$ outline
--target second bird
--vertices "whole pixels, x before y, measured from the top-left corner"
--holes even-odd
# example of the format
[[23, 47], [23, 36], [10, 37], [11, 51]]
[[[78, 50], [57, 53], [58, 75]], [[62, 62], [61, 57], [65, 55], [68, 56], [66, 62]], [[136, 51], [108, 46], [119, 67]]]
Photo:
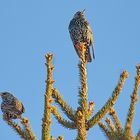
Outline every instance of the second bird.
[[0, 96], [2, 97], [1, 109], [3, 113], [4, 118], [8, 120], [13, 119], [21, 118], [22, 113], [26, 112], [25, 111], [23, 104], [15, 97], [10, 93], [8, 92], [0, 92]]
[[86, 19], [84, 14], [85, 10], [81, 11], [76, 12], [73, 18], [70, 22], [69, 27], [70, 36], [72, 40], [74, 47], [79, 57], [80, 57], [79, 47], [81, 47], [77, 44], [83, 43], [86, 48], [85, 56], [85, 60], [88, 62], [91, 62], [92, 60], [92, 58], [90, 52], [90, 46], [92, 46], [93, 56], [94, 60], [95, 59], [94, 50], [93, 38], [92, 31], [88, 22]]

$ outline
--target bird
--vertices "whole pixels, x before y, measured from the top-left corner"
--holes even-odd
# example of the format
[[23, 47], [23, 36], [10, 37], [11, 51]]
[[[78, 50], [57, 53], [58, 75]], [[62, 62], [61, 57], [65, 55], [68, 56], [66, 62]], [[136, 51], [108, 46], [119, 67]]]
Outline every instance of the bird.
[[22, 103], [15, 97], [14, 96], [14, 95], [8, 92], [0, 92], [0, 95], [2, 99], [1, 108], [1, 109], [3, 113], [4, 118], [8, 120], [15, 119], [19, 118], [20, 119], [23, 112], [24, 114], [25, 110], [25, 109]]
[[88, 22], [85, 17], [84, 12], [85, 14], [85, 8], [83, 11], [79, 11], [75, 13], [69, 24], [68, 28], [70, 35], [72, 41], [77, 54], [78, 54], [79, 58], [80, 56], [80, 51], [79, 47], [80, 47], [79, 43], [83, 43], [85, 47], [86, 51], [85, 52], [85, 59], [87, 62], [91, 62], [92, 60], [92, 58], [90, 52], [90, 46], [92, 46], [93, 58], [94, 60], [95, 58], [94, 51], [94, 47], [93, 36], [91, 28]]

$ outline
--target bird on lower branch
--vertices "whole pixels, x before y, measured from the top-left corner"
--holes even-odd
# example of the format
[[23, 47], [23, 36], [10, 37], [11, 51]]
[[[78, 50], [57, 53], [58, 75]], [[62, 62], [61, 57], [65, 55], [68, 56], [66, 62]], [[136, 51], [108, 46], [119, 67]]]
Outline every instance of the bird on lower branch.
[[25, 111], [23, 104], [15, 97], [10, 93], [8, 92], [0, 92], [0, 95], [2, 99], [1, 108], [1, 109], [3, 113], [3, 117], [8, 120], [14, 119], [21, 118], [22, 113], [26, 112]]

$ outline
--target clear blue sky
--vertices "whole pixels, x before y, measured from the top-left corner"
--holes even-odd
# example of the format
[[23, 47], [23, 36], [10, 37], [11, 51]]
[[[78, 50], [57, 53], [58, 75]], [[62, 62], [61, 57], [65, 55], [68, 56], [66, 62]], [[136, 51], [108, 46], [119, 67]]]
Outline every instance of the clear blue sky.
[[[26, 113], [23, 115], [30, 119], [32, 127], [39, 140], [41, 136], [41, 121], [43, 114], [45, 85], [46, 73], [45, 60], [44, 55], [49, 52], [54, 53], [54, 64], [55, 68], [54, 73], [55, 86], [61, 93], [66, 101], [75, 108], [77, 107], [79, 80], [77, 62], [78, 64], [78, 59], [69, 36], [68, 28], [69, 22], [73, 15], [76, 11], [86, 9], [86, 16], [93, 30], [95, 45], [95, 52], [96, 60], [87, 65], [88, 79], [88, 89], [89, 101], [95, 101], [95, 113], [102, 107], [111, 95], [118, 81], [120, 73], [125, 69], [130, 73], [130, 75], [116, 104], [115, 107], [123, 125], [124, 125], [130, 101], [130, 95], [133, 89], [135, 72], [135, 67], [140, 61], [140, 1], [138, 0], [133, 1], [123, 0], [108, 0], [104, 1], [98, 0], [78, 1], [72, 0], [68, 1], [44, 0], [40, 1], [34, 0], [1, 0], [0, 3], [0, 91], [11, 91], [16, 97], [22, 101], [26, 109]], [[17, 134], [2, 121], [2, 113], [0, 110], [0, 140], [7, 140], [11, 139], [16, 140], [20, 139]], [[59, 135], [64, 135], [65, 140], [70, 140], [76, 138], [76, 131], [69, 131], [63, 128], [53, 119], [52, 134], [55, 138]], [[105, 137], [97, 126], [89, 131], [88, 140], [94, 139], [105, 140]], [[140, 113], [140, 101], [138, 101], [137, 105], [135, 118], [133, 127], [135, 135], [140, 127], [139, 123]]]

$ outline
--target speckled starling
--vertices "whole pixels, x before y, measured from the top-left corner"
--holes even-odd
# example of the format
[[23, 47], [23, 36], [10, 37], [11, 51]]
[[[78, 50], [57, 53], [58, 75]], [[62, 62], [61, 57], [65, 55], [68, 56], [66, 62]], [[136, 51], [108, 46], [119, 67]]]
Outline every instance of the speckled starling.
[[90, 52], [90, 46], [92, 46], [93, 56], [93, 58], [95, 58], [94, 53], [93, 38], [92, 31], [89, 24], [84, 15], [84, 12], [85, 10], [81, 11], [76, 12], [76, 13], [73, 18], [70, 22], [69, 27], [70, 36], [72, 40], [74, 47], [79, 57], [80, 57], [79, 46], [78, 44], [81, 43], [83, 43], [86, 49], [85, 55], [85, 59], [87, 62], [91, 62], [92, 60]]
[[23, 104], [15, 97], [10, 93], [8, 92], [0, 92], [0, 96], [2, 97], [1, 109], [3, 113], [3, 115], [7, 120], [12, 119], [22, 118], [21, 117], [22, 113], [26, 112], [25, 111]]

